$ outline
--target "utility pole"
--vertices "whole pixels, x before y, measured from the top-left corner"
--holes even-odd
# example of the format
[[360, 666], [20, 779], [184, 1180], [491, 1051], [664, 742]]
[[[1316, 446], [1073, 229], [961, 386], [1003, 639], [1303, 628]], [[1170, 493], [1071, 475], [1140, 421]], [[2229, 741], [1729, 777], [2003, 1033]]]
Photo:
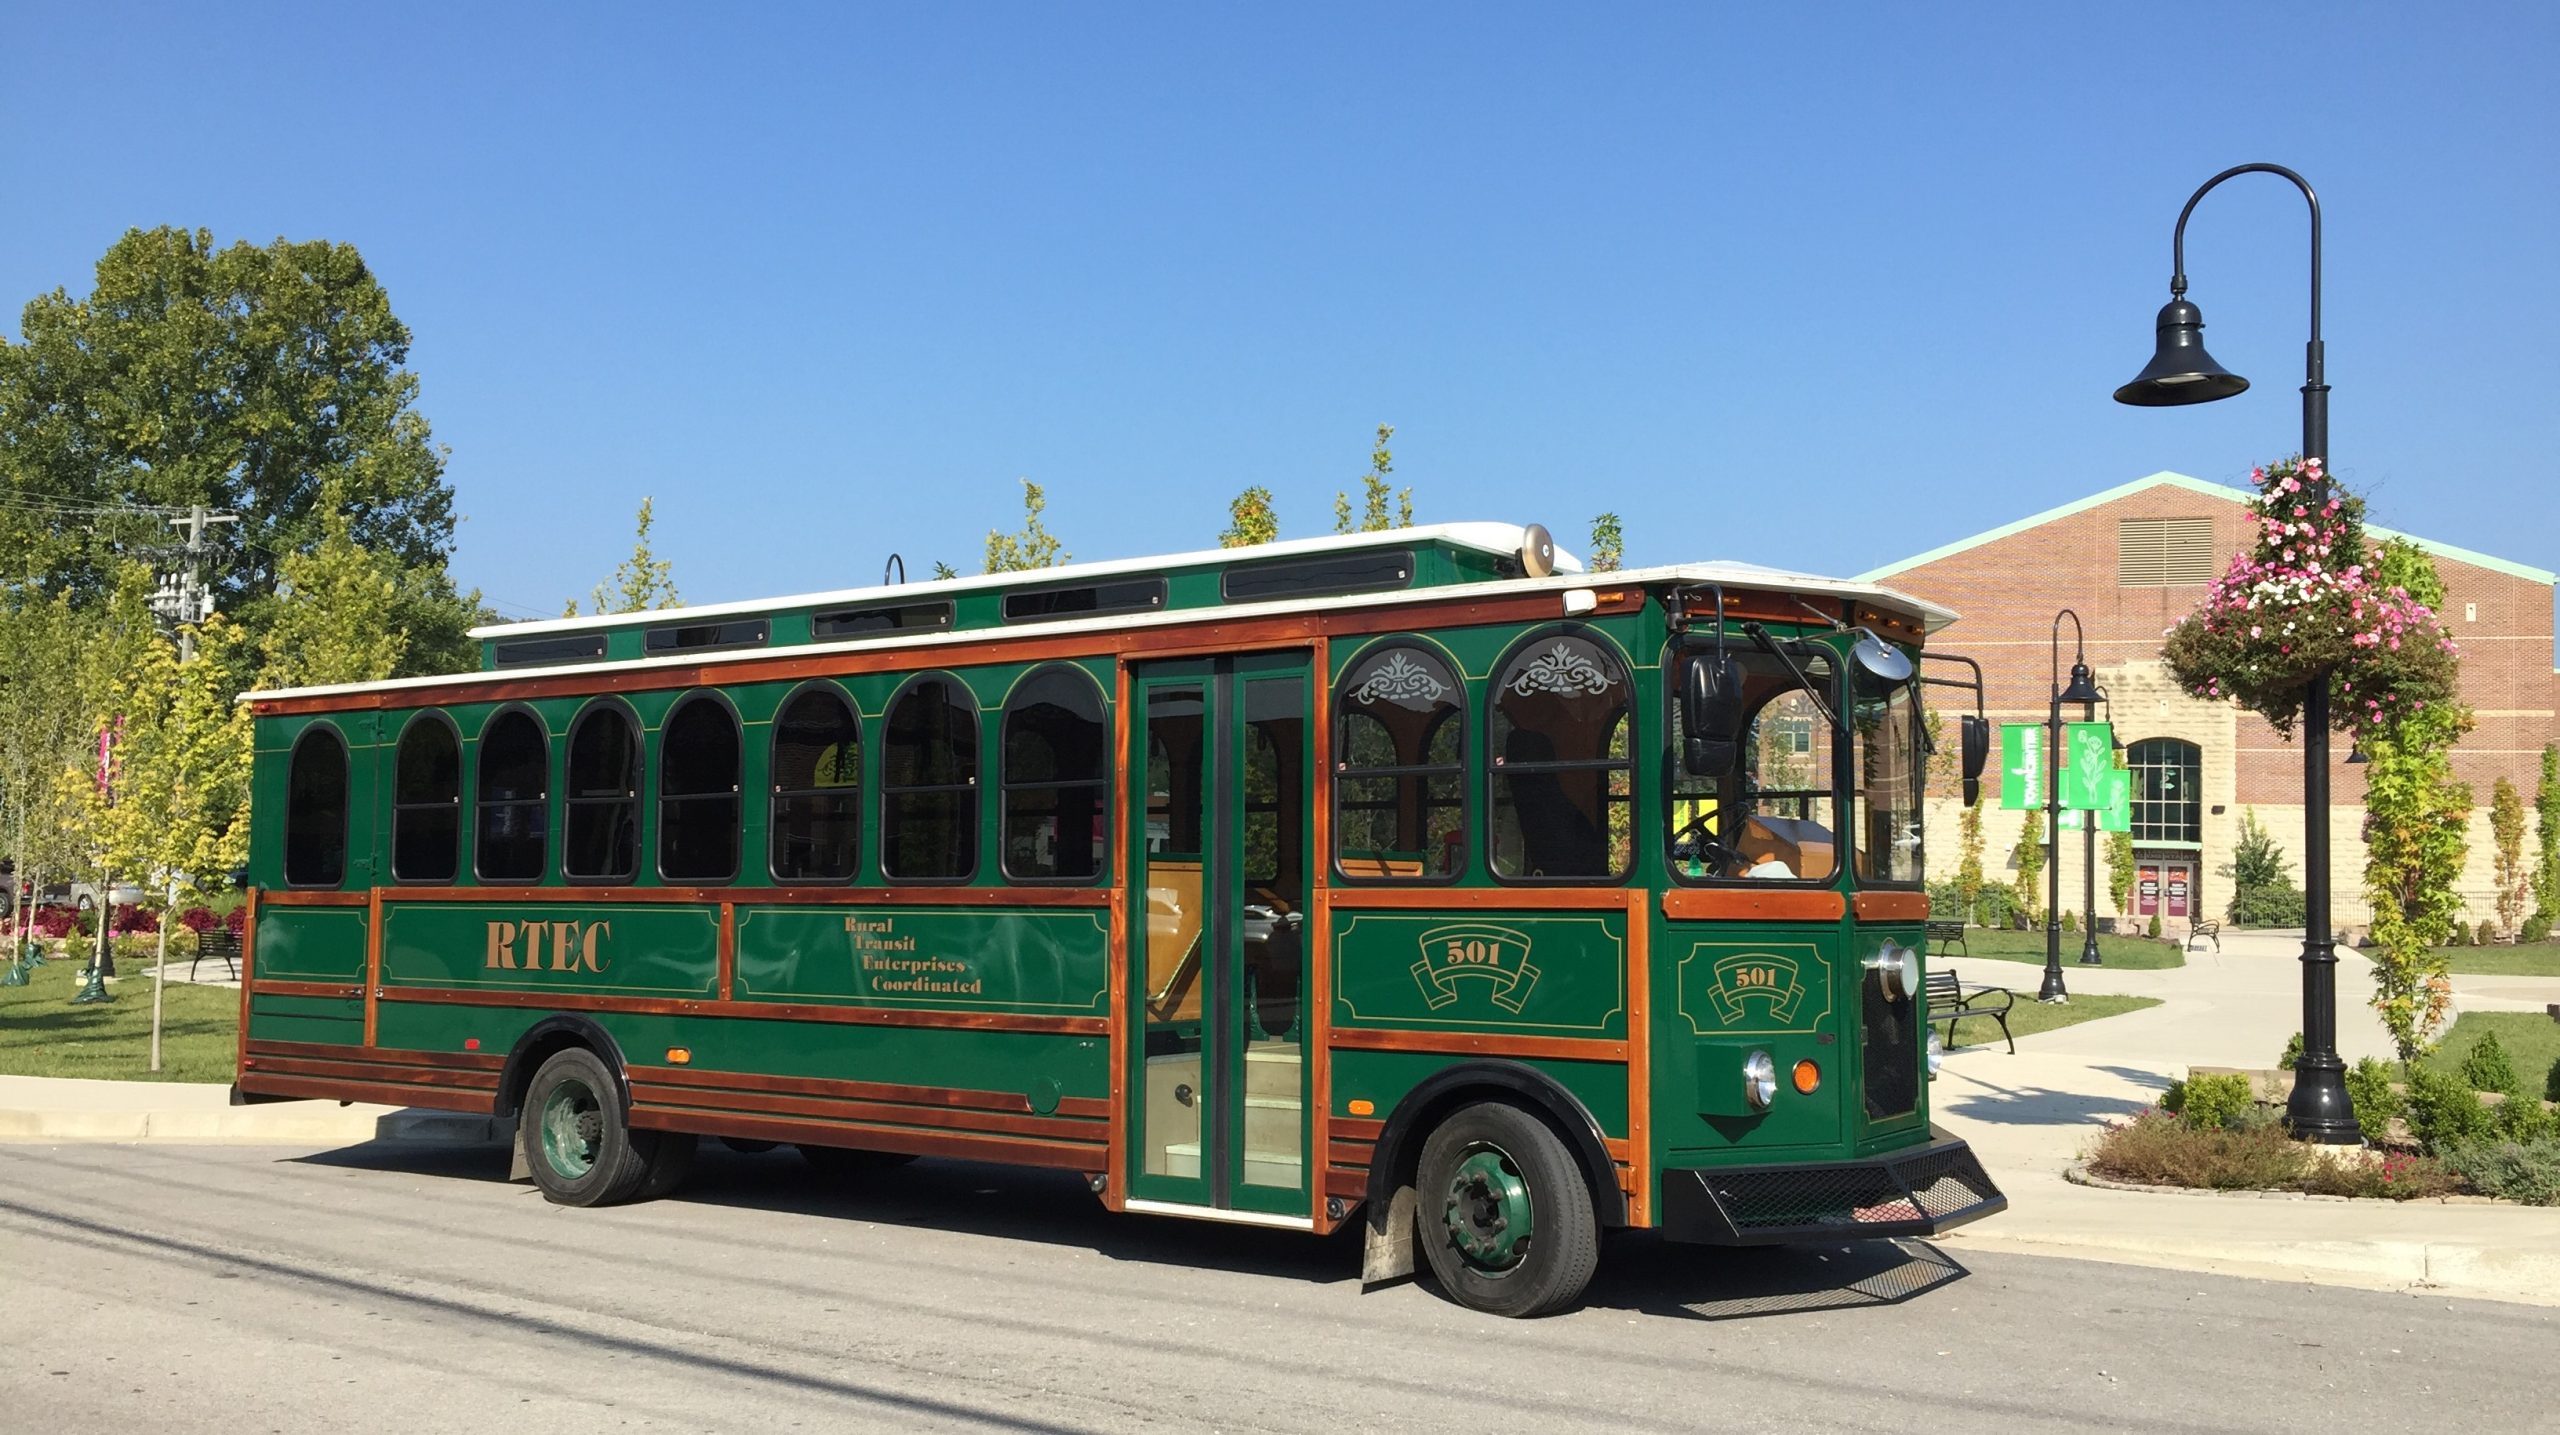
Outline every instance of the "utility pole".
[[239, 522], [239, 514], [209, 512], [205, 504], [192, 504], [189, 517], [169, 519], [170, 526], [182, 529], [187, 533], [185, 567], [174, 583], [165, 580], [153, 606], [169, 618], [178, 632], [181, 662], [191, 661], [195, 655], [194, 637], [190, 629], [206, 620], [212, 613], [210, 590], [203, 577], [206, 530], [213, 525]]

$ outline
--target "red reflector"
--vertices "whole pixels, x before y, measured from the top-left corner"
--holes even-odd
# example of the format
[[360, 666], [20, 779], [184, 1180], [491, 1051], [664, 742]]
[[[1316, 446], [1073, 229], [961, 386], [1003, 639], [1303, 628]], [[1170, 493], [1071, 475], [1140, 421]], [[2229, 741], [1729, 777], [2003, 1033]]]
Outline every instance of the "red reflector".
[[467, 1038], [464, 1043], [464, 1050], [475, 1051], [480, 1047], [479, 1039], [475, 1038]]

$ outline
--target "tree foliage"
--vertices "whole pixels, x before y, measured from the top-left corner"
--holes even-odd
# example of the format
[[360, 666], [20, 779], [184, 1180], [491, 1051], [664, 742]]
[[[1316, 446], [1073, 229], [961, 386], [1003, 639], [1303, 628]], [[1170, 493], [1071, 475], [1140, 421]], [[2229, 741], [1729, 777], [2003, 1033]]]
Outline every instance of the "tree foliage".
[[2540, 772], [2535, 796], [2537, 853], [2532, 882], [2537, 916], [2560, 919], [2560, 744], [2548, 744], [2542, 749]]
[[2013, 884], [2017, 908], [2026, 914], [2030, 928], [2044, 925], [2043, 894], [2039, 885], [2048, 856], [2043, 839], [2042, 816], [2032, 812], [2027, 814], [2018, 839], [2011, 852], [2011, 860], [2018, 874]]
[[1977, 803], [1961, 809], [1958, 821], [1959, 855], [1953, 879], [1961, 907], [1960, 920], [1971, 916], [1985, 886], [1983, 815], [1981, 805]]
[[398, 672], [406, 646], [399, 569], [377, 558], [357, 541], [353, 521], [339, 508], [323, 515], [323, 536], [309, 551], [288, 556], [281, 564], [277, 600], [257, 644], [262, 686], [296, 687], [377, 681]]
[[2120, 915], [2130, 915], [2130, 899], [2136, 875], [2136, 863], [2133, 839], [2129, 832], [2106, 833], [2105, 846], [2108, 890], [2112, 907]]
[[2453, 780], [2449, 750], [2473, 722], [2469, 710], [2454, 703], [2403, 715], [2362, 739], [2367, 752], [2364, 836], [2367, 847], [2366, 894], [2374, 910], [2370, 932], [2377, 982], [2374, 1004], [2404, 1061], [2414, 1059], [2434, 1038], [2449, 1013], [2451, 986], [2447, 960], [2439, 951], [2450, 939], [2463, 905], [2454, 887], [2467, 861], [2467, 826], [2472, 803], [2469, 787]]
[[1616, 512], [1604, 512], [1594, 517], [1591, 526], [1589, 572], [1611, 572], [1621, 569], [1623, 558], [1623, 537], [1621, 521]]
[[984, 571], [990, 574], [1041, 569], [1058, 566], [1070, 561], [1071, 555], [1063, 550], [1060, 540], [1047, 530], [1044, 523], [1045, 497], [1040, 486], [1025, 479], [1023, 483], [1025, 510], [1025, 525], [1018, 533], [990, 532], [987, 539]]
[[1271, 491], [1266, 487], [1257, 485], [1246, 488], [1230, 502], [1230, 525], [1218, 536], [1221, 548], [1237, 548], [1273, 542], [1279, 538], [1279, 527]]
[[197, 503], [241, 517], [206, 533], [207, 573], [217, 605], [255, 633], [263, 630], [286, 559], [320, 543], [330, 507], [341, 509], [357, 542], [402, 570], [403, 629], [459, 632], [477, 618], [477, 600], [456, 595], [444, 573], [456, 525], [442, 450], [414, 405], [419, 381], [405, 366], [411, 335], [354, 247], [320, 240], [216, 248], [207, 230], [129, 230], [98, 262], [92, 293], [76, 298], [59, 289], [24, 306], [20, 342], [0, 341], [0, 478], [18, 501], [0, 520], [0, 574], [94, 604], [112, 589], [120, 554], [169, 542], [166, 513]]
[[2530, 875], [2524, 854], [2525, 812], [2519, 791], [2502, 775], [2494, 782], [2490, 815], [2494, 854], [2495, 906], [2501, 929], [2512, 939], [2522, 924], [2531, 894]]
[[[651, 540], [654, 517], [652, 497], [643, 497], [636, 514], [634, 551], [606, 582], [593, 589], [590, 599], [592, 612], [599, 615], [650, 611], [677, 606], [681, 599], [672, 577], [672, 561], [657, 558]], [[575, 616], [576, 604], [572, 601], [569, 616]]]
[[2226, 914], [2235, 925], [2257, 927], [2293, 926], [2304, 922], [2306, 907], [2305, 892], [2295, 883], [2282, 850], [2258, 819], [2253, 808], [2245, 808], [2231, 860], [2216, 870], [2229, 881], [2231, 895]]
[[26, 597], [15, 607], [0, 611], [0, 837], [17, 860], [22, 876], [38, 885], [72, 870], [79, 857], [57, 779], [63, 769], [80, 760], [93, 738], [78, 659], [88, 649], [93, 620], [74, 609], [67, 592], [45, 597]]
[[1393, 489], [1388, 481], [1393, 471], [1393, 455], [1388, 443], [1395, 431], [1392, 425], [1380, 424], [1377, 428], [1368, 472], [1363, 475], [1363, 499], [1355, 520], [1353, 504], [1348, 492], [1338, 492], [1335, 500], [1336, 532], [1340, 534], [1381, 531], [1413, 525], [1411, 488]]

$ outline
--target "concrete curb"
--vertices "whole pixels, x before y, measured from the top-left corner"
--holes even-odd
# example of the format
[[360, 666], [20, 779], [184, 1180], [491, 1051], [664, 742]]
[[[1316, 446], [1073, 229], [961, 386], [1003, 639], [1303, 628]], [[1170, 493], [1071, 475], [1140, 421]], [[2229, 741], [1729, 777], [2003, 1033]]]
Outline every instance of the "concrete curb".
[[2512, 1207], [2518, 1209], [2532, 1209], [2517, 1203], [2474, 1194], [2457, 1194], [2437, 1197], [2390, 1201], [2378, 1198], [2283, 1190], [2198, 1188], [2128, 1182], [2105, 1177], [2090, 1170], [2085, 1162], [2075, 1162], [2063, 1170], [2064, 1179], [2076, 1185], [2105, 1190], [2231, 1199], [2247, 1199], [2331, 1203], [2368, 1206], [2379, 1205], [2394, 1207], [2458, 1206]]
[[376, 1141], [443, 1144], [500, 1144], [512, 1139], [515, 1121], [439, 1111], [310, 1101], [218, 1108], [111, 1111], [45, 1110], [0, 1110], [0, 1143], [170, 1142], [236, 1144], [359, 1144]]

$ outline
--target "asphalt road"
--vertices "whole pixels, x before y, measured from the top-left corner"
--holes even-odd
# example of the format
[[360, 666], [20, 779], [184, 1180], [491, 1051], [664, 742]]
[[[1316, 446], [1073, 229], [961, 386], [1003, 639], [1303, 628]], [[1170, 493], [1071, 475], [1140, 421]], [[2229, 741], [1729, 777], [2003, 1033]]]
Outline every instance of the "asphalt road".
[[0, 1148], [0, 1429], [29, 1432], [738, 1430], [1277, 1431], [2031, 1430], [2560, 1430], [2548, 1379], [2560, 1311], [1881, 1243], [1732, 1253], [1614, 1239], [1583, 1310], [1527, 1324], [1477, 1316], [1412, 1283], [1360, 1294], [1353, 1242], [1102, 1213], [1074, 1178], [925, 1162], [851, 1189], [822, 1184], [788, 1154], [711, 1153], [679, 1199], [606, 1211], [563, 1211], [504, 1179], [503, 1152], [375, 1145], [336, 1152], [152, 1145]]

